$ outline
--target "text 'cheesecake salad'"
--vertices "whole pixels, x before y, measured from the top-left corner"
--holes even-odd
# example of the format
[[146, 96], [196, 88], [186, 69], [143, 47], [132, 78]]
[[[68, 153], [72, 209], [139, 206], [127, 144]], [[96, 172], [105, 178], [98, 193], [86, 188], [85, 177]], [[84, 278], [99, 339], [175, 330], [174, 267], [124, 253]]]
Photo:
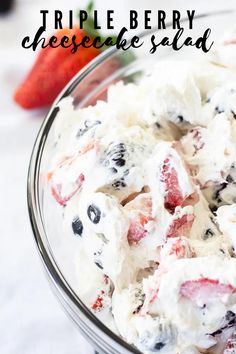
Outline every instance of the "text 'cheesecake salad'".
[[74, 109], [70, 98], [65, 99], [60, 105], [55, 131], [56, 151], [47, 176], [50, 189], [53, 196], [63, 209], [65, 235], [76, 239], [77, 254], [76, 263], [79, 290], [78, 295], [96, 316], [125, 340], [144, 353], [194, 354], [201, 353], [232, 354], [236, 352], [236, 126], [236, 33], [230, 33], [209, 57], [190, 61], [160, 61], [137, 84], [117, 82], [108, 89], [107, 100], [79, 110]]

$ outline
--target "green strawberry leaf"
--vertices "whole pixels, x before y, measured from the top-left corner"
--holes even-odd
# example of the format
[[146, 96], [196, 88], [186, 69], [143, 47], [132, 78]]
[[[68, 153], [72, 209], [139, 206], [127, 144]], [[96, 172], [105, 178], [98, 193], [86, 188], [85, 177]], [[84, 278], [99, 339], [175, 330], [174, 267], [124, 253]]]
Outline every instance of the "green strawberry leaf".
[[89, 15], [91, 15], [91, 14], [94, 9], [94, 1], [92, 0], [88, 3], [86, 10]]
[[[87, 20], [85, 22], [83, 27], [85, 32], [91, 37], [93, 38], [98, 37], [100, 37], [101, 43], [105, 41], [107, 37], [107, 36], [103, 36], [100, 32], [100, 31], [94, 28], [94, 20], [93, 15], [94, 5], [94, 1], [92, 0], [88, 3], [86, 9], [88, 16]], [[117, 40], [117, 36], [114, 34], [108, 36], [113, 38], [112, 39], [112, 43], [115, 44]], [[101, 51], [103, 51], [110, 47], [105, 45], [101, 48]]]

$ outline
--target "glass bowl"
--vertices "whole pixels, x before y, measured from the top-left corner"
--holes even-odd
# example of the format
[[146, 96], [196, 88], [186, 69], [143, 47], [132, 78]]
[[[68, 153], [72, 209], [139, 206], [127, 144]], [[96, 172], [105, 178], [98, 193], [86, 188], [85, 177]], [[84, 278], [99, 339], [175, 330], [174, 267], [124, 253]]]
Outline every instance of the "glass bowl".
[[[49, 167], [51, 158], [55, 152], [54, 129], [59, 110], [58, 104], [65, 98], [69, 96], [73, 98], [73, 103], [76, 108], [86, 107], [90, 104], [95, 104], [98, 99], [106, 99], [106, 92], [109, 85], [120, 80], [127, 82], [135, 82], [147, 67], [151, 68], [154, 63], [161, 58], [186, 58], [198, 55], [200, 51], [195, 48], [187, 47], [177, 52], [168, 47], [159, 47], [155, 54], [149, 54], [151, 34], [156, 33], [160, 39], [164, 36], [174, 36], [170, 24], [165, 31], [146, 31], [141, 37], [145, 44], [138, 49], [126, 51], [118, 51], [112, 48], [100, 55], [74, 77], [55, 101], [43, 123], [34, 146], [29, 168], [28, 181], [28, 206], [30, 219], [37, 246], [47, 274], [54, 292], [66, 311], [73, 320], [82, 333], [100, 354], [111, 354], [140, 353], [137, 349], [128, 344], [99, 321], [78, 297], [76, 289], [76, 277], [74, 269], [74, 243], [62, 237], [62, 219], [61, 210], [52, 199], [48, 190], [45, 175]], [[199, 37], [209, 26], [212, 30], [211, 37], [215, 41], [222, 33], [222, 28], [226, 28], [235, 22], [235, 14], [231, 10], [218, 13], [201, 15], [195, 20], [193, 30], [189, 31], [187, 27], [187, 21], [182, 22], [185, 29], [185, 35], [189, 34], [195, 38]], [[61, 130], [60, 134], [65, 133]]]

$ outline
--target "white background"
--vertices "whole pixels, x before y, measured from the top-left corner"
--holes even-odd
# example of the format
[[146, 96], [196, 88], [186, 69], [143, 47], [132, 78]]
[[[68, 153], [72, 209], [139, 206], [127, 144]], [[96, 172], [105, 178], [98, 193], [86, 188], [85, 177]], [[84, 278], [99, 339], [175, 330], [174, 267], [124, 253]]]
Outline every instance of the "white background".
[[[77, 9], [87, 2], [82, 0], [54, 0], [18, 0], [14, 10], [9, 17], [0, 17], [0, 354], [88, 354], [93, 353], [92, 349], [80, 335], [77, 330], [64, 313], [52, 294], [44, 276], [32, 235], [28, 218], [26, 199], [26, 180], [28, 164], [34, 140], [47, 110], [40, 110], [27, 112], [17, 107], [12, 100], [12, 93], [17, 85], [24, 77], [34, 58], [34, 54], [21, 48], [20, 43], [23, 36], [33, 33], [40, 25], [39, 9]], [[125, 0], [112, 1], [96, 0], [96, 7], [101, 10], [108, 9], [115, 9], [120, 25], [125, 18], [126, 10], [139, 8], [154, 9], [195, 9], [199, 12], [215, 10], [223, 7], [228, 8], [236, 7], [235, 0], [227, 0], [223, 2], [218, 0], [201, 1], [185, 0], [170, 1], [147, 0], [143, 1], [133, 0], [129, 1]]]

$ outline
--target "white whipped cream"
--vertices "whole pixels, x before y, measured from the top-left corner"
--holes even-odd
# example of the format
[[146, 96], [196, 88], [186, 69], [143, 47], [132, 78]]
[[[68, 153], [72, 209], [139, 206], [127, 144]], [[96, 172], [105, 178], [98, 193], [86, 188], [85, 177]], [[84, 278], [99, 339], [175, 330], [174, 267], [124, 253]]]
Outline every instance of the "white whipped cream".
[[68, 238], [78, 238], [73, 247], [77, 248], [76, 269], [78, 284], [78, 295], [97, 317], [126, 340], [146, 354], [156, 353], [187, 354], [210, 353], [221, 354], [236, 322], [236, 171], [236, 56], [235, 31], [220, 43], [210, 58], [188, 61], [160, 61], [136, 83], [117, 82], [108, 89], [107, 101], [98, 101], [96, 105], [79, 110], [73, 109], [72, 100], [67, 98], [60, 105], [60, 111], [55, 123], [55, 152], [47, 176], [48, 184], [54, 198], [64, 209], [64, 232]]

